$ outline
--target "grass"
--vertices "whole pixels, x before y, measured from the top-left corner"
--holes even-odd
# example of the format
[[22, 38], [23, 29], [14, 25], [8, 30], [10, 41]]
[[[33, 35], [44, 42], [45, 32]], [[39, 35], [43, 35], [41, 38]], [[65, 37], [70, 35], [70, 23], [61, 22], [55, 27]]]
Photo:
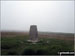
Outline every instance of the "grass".
[[30, 38], [29, 37], [27, 34], [26, 36], [22, 36], [10, 37], [2, 37], [1, 40], [1, 54], [4, 55], [55, 55], [59, 53], [57, 52], [64, 51], [74, 51], [74, 42], [70, 40], [61, 40], [49, 38], [42, 38], [38, 39], [41, 40], [35, 44], [31, 43], [32, 42], [28, 42], [26, 41]]

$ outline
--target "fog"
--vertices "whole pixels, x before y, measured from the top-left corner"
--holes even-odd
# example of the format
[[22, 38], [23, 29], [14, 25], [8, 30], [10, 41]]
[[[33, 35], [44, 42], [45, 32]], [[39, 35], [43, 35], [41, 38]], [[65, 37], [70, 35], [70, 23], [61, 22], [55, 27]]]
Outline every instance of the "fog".
[[47, 32], [59, 32], [70, 33], [74, 33], [74, 1], [1, 1], [1, 31], [29, 31], [30, 27], [30, 25], [37, 25], [38, 31]]

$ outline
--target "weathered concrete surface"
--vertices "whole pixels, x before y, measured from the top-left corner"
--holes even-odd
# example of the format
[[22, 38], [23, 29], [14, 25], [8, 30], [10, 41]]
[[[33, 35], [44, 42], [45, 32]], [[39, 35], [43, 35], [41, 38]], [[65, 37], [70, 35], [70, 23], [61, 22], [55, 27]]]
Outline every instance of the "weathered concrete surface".
[[37, 42], [38, 40], [38, 35], [37, 26], [35, 25], [31, 25], [30, 28], [29, 34], [30, 38], [30, 41], [33, 42]]

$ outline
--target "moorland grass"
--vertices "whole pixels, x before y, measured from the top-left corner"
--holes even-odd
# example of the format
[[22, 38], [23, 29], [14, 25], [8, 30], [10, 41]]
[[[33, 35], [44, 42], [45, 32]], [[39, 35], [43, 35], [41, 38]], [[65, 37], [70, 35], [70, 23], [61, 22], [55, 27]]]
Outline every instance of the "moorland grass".
[[4, 55], [55, 55], [59, 53], [57, 52], [64, 51], [74, 51], [74, 42], [69, 40], [62, 40], [51, 38], [39, 38], [40, 41], [35, 44], [32, 43], [27, 41], [29, 38], [29, 37], [27, 34], [26, 36], [22, 36], [10, 37], [1, 37], [1, 54]]

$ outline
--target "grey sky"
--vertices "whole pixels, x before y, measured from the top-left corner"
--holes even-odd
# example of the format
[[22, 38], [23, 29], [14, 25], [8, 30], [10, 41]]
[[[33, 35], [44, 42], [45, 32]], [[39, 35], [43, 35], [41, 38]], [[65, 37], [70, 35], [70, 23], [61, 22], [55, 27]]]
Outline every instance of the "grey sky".
[[30, 25], [37, 25], [39, 31], [58, 32], [75, 33], [74, 32], [74, 1], [1, 1], [1, 30], [9, 30], [24, 31], [29, 31]]

